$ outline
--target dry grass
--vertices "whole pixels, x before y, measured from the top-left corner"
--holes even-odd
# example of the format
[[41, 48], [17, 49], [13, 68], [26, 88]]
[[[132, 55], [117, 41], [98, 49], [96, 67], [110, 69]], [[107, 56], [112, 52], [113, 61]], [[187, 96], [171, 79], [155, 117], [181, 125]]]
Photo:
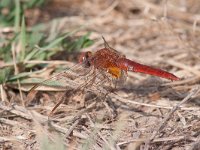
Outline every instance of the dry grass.
[[[101, 35], [105, 37], [110, 45], [127, 56], [127, 58], [149, 65], [159, 67], [177, 75], [183, 79], [176, 82], [170, 82], [156, 78], [141, 74], [129, 73], [129, 77], [124, 85], [120, 86], [114, 93], [109, 93], [106, 98], [101, 96], [96, 96], [96, 91], [89, 92], [89, 96], [75, 95], [68, 100], [68, 104], [62, 104], [51, 118], [47, 117], [56, 102], [49, 95], [43, 92], [41, 97], [40, 104], [27, 107], [23, 107], [20, 101], [16, 102], [15, 98], [8, 100], [3, 88], [1, 88], [1, 97], [3, 102], [0, 105], [1, 115], [5, 117], [0, 118], [0, 141], [3, 149], [86, 149], [93, 149], [97, 150], [106, 149], [118, 150], [123, 149], [129, 150], [146, 149], [179, 150], [183, 149], [196, 150], [200, 148], [200, 104], [199, 100], [200, 96], [199, 90], [200, 74], [200, 62], [199, 40], [200, 31], [199, 22], [200, 14], [199, 16], [200, 5], [198, 0], [177, 0], [171, 1], [141, 0], [105, 1], [97, 0], [93, 1], [69, 0], [66, 2], [63, 0], [54, 0], [54, 3], [59, 7], [58, 14], [66, 11], [66, 17], [62, 17], [57, 25], [58, 29], [62, 31], [70, 30], [78, 26], [84, 25], [85, 30], [77, 34], [81, 35], [87, 31], [92, 31], [91, 38], [95, 40], [95, 44], [85, 50], [97, 50], [103, 46]], [[54, 17], [50, 12], [55, 12], [53, 3], [48, 8], [49, 17]], [[50, 61], [48, 63], [53, 66], [65, 63]], [[39, 76], [49, 75], [52, 71], [49, 66], [46, 74], [39, 74]], [[85, 104], [82, 108], [82, 101], [86, 96]], [[25, 63], [41, 63], [40, 62], [27, 62]], [[41, 22], [46, 19], [40, 18]], [[20, 96], [26, 99], [25, 95]]]

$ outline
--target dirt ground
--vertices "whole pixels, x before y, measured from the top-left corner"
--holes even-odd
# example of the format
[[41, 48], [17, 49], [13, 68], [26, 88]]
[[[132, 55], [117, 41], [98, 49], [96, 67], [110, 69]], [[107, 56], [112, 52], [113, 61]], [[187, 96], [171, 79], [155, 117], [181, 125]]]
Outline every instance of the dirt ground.
[[[57, 29], [64, 32], [69, 31], [82, 25], [85, 28], [76, 34], [81, 35], [87, 32], [91, 32], [90, 38], [96, 42], [93, 45], [83, 50], [96, 51], [104, 46], [101, 36], [104, 36], [110, 46], [122, 53], [129, 59], [148, 65], [163, 69], [172, 73], [181, 78], [181, 80], [172, 82], [171, 81], [138, 73], [128, 72], [128, 76], [125, 83], [121, 84], [112, 92], [105, 88], [100, 89], [107, 92], [106, 97], [104, 92], [100, 94], [96, 90], [88, 89], [82, 94], [77, 92], [70, 96], [67, 95], [68, 100], [57, 108], [55, 113], [48, 119], [48, 114], [56, 104], [56, 100], [44, 92], [40, 92], [39, 100], [28, 107], [23, 107], [19, 102], [7, 105], [0, 103], [1, 114], [6, 117], [0, 118], [0, 135], [1, 149], [68, 149], [72, 150], [79, 149], [83, 150], [92, 149], [99, 150], [103, 149], [120, 150], [186, 150], [200, 150], [200, 88], [199, 84], [200, 80], [200, 50], [199, 42], [200, 28], [199, 24], [200, 14], [200, 4], [198, 0], [177, 0], [171, 1], [165, 0], [161, 1], [155, 0], [109, 0], [105, 1], [101, 0], [55, 0], [41, 9], [35, 9], [26, 11], [27, 23], [31, 26], [39, 22], [48, 23], [55, 18], [59, 18]], [[64, 92], [59, 92], [55, 97], [59, 97]], [[73, 92], [68, 91], [68, 94]]]

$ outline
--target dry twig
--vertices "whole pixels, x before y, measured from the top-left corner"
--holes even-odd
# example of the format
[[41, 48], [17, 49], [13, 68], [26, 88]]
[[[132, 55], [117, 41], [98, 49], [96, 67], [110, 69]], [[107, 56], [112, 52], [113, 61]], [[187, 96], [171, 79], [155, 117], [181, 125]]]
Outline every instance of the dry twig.
[[200, 90], [200, 86], [196, 86], [196, 87], [192, 89], [186, 97], [179, 103], [175, 106], [173, 108], [163, 120], [160, 124], [156, 130], [154, 130], [154, 131], [149, 139], [149, 140], [146, 141], [145, 145], [146, 145], [145, 149], [147, 150], [150, 142], [154, 139], [159, 132], [167, 125], [167, 121], [169, 120], [176, 110], [180, 108], [181, 105], [185, 103], [193, 97], [194, 97], [198, 94]]

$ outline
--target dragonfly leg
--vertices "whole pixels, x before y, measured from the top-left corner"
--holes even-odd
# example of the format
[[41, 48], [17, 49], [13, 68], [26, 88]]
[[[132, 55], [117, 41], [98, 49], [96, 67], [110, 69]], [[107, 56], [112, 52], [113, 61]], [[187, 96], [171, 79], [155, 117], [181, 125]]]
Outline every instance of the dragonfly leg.
[[69, 97], [73, 95], [72, 94], [76, 91], [74, 90], [67, 90], [69, 91], [65, 91], [64, 93], [58, 95], [59, 97], [58, 96], [58, 101], [51, 111], [49, 115], [47, 116], [51, 117], [54, 113], [55, 111], [60, 105], [61, 104], [64, 102], [66, 97], [69, 98], [71, 98]]
[[114, 104], [110, 98], [110, 97], [107, 96], [106, 99], [107, 100], [103, 102], [103, 104], [109, 113], [111, 117], [111, 121], [112, 120], [117, 117], [118, 114], [116, 108]]

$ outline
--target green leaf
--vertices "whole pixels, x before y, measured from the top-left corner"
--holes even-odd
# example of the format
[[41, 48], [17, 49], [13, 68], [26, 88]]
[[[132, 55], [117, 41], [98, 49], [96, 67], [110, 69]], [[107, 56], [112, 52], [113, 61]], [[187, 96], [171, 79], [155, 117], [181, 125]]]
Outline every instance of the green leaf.
[[43, 5], [46, 1], [47, 0], [31, 0], [27, 1], [27, 5], [26, 3], [27, 8], [38, 7]]
[[38, 53], [38, 49], [35, 48], [31, 50], [26, 56], [25, 61], [29, 61], [30, 60]]
[[72, 42], [73, 41], [70, 41], [67, 39], [62, 43], [64, 48], [68, 51], [71, 52], [75, 50], [78, 51], [83, 48], [87, 47], [93, 44], [93, 41], [89, 39], [89, 37], [90, 33], [88, 33], [83, 36]]
[[16, 75], [11, 76], [8, 80], [9, 82], [14, 81], [18, 79], [25, 78], [23, 77], [27, 77], [32, 74], [34, 73], [31, 72], [24, 72], [20, 73]]
[[29, 39], [28, 43], [30, 47], [34, 47], [35, 45], [39, 45], [42, 40], [44, 37], [44, 33], [41, 33], [37, 31], [32, 31], [32, 33], [30, 33], [29, 38], [27, 39]]
[[60, 43], [66, 38], [74, 34], [79, 31], [86, 26], [80, 26], [79, 28], [75, 29], [74, 30], [70, 32], [65, 34], [65, 35], [58, 38], [52, 42], [48, 45], [44, 47], [40, 48], [45, 51], [46, 50], [50, 49], [54, 47]]
[[0, 3], [0, 7], [6, 7], [10, 4], [11, 0], [1, 0]]
[[69, 33], [66, 34], [66, 35], [58, 38], [52, 42], [48, 45], [44, 47], [43, 47], [40, 49], [44, 51], [50, 49], [54, 47], [58, 44], [64, 39], [68, 36], [69, 36]]
[[18, 35], [19, 34], [15, 34], [13, 38], [8, 40], [7, 38], [5, 42], [7, 44], [3, 44], [3, 45], [0, 49], [0, 55], [1, 53], [0, 58], [0, 59], [5, 60], [3, 61], [8, 62], [12, 61], [13, 58], [12, 57], [11, 46], [13, 42], [17, 39]]
[[94, 44], [94, 41], [92, 40], [86, 40], [84, 44], [83, 43], [82, 48], [85, 48], [90, 46]]
[[8, 79], [9, 76], [11, 72], [11, 68], [5, 67], [7, 68], [0, 69], [0, 84], [5, 83]]
[[18, 57], [19, 59], [18, 60], [22, 62], [25, 58], [25, 54], [26, 42], [26, 29], [24, 15], [22, 18], [21, 30], [20, 35], [20, 42], [19, 40], [21, 48], [20, 51], [20, 53]]
[[83, 35], [83, 39], [84, 39], [82, 44], [81, 47], [81, 48], [85, 48], [91, 46], [94, 42], [94, 41], [89, 39], [89, 37], [91, 33], [89, 31], [84, 37]]
[[14, 22], [15, 26], [15, 30], [18, 31], [20, 26], [20, 1], [19, 0], [15, 0], [15, 24]]

